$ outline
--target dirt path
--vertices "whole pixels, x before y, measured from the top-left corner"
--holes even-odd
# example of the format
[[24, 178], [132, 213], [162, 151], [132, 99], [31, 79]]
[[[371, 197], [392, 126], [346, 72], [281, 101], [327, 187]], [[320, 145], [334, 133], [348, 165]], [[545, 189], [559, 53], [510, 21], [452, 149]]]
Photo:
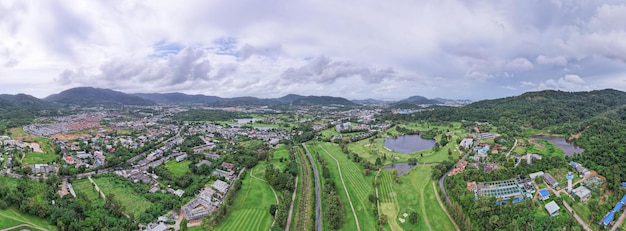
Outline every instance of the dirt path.
[[432, 184], [435, 195], [439, 204], [442, 209], [446, 214], [455, 227], [456, 230], [459, 231], [460, 231], [460, 229], [452, 217], [451, 217], [446, 208], [442, 202], [436, 189], [436, 185], [434, 181], [432, 181]]
[[357, 228], [358, 231], [362, 230], [360, 228], [360, 227], [357, 215], [356, 214], [355, 210], [348, 191], [343, 178], [341, 169], [338, 160], [331, 155], [327, 150], [320, 145], [317, 146], [319, 147], [327, 153], [331, 158], [335, 160], [337, 165], [340, 178], [350, 205], [352, 212], [356, 222]]
[[[279, 202], [279, 200], [275, 191], [271, 185], [266, 181], [252, 174], [253, 170], [251, 168], [250, 175], [250, 176], [254, 178], [263, 182], [267, 183], [270, 188], [272, 191], [274, 195], [276, 202], [277, 206]], [[272, 225], [273, 226], [274, 226], [276, 221], [274, 216], [273, 222]]]
[[298, 176], [296, 176], [295, 181], [296, 182], [295, 185], [294, 191], [292, 195], [292, 199], [288, 216], [287, 225], [286, 223], [285, 231], [289, 231], [290, 225], [291, 227], [292, 217], [293, 211], [296, 197], [298, 184]]
[[106, 197], [104, 193], [100, 189], [96, 183], [91, 177], [90, 175], [88, 178], [89, 180], [93, 185], [97, 192], [99, 192], [100, 196], [106, 201]]
[[11, 227], [5, 229], [1, 229], [0, 231], [6, 231], [13, 230], [17, 230], [17, 228], [24, 227], [24, 226], [29, 227], [35, 229], [46, 231], [48, 231], [47, 229], [28, 223], [24, 223], [26, 224], [22, 224]]

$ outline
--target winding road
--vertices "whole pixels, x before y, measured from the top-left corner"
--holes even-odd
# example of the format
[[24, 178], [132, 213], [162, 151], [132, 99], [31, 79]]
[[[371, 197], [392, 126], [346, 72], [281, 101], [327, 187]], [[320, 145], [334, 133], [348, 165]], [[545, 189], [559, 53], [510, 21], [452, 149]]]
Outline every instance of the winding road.
[[318, 171], [315, 164], [314, 160], [309, 151], [307, 148], [305, 143], [301, 143], [304, 148], [311, 163], [315, 179], [315, 183], [316, 207], [316, 230], [318, 231], [322, 231], [322, 225], [321, 206], [321, 196], [320, 181]]

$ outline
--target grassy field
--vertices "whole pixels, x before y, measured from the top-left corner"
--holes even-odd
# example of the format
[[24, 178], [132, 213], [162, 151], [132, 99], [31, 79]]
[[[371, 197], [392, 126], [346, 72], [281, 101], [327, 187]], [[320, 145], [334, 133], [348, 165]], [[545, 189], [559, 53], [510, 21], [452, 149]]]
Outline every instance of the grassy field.
[[399, 225], [398, 219], [396, 218], [399, 214], [398, 209], [400, 206], [397, 199], [397, 195], [393, 188], [393, 184], [392, 171], [381, 171], [379, 178], [379, 199], [380, 201], [381, 213], [387, 215], [389, 218], [387, 227], [393, 230], [403, 230]]
[[[280, 146], [273, 150], [273, 158], [274, 159], [270, 160], [270, 163], [274, 164], [274, 167], [278, 167], [282, 172], [284, 170], [286, 166], [289, 161], [289, 151], [286, 147], [285, 145], [280, 145]], [[283, 160], [283, 162], [281, 162], [281, 157]]]
[[171, 160], [165, 163], [165, 165], [166, 169], [174, 175], [178, 177], [184, 176], [186, 173], [190, 172], [189, 164], [191, 163], [191, 160], [187, 160], [179, 162], [176, 162], [176, 160]]
[[[432, 186], [431, 173], [430, 166], [420, 164], [406, 175], [400, 176], [401, 184], [395, 183], [391, 171], [385, 171], [381, 172], [379, 193], [381, 197], [381, 209], [382, 213], [388, 216], [389, 224], [388, 228], [392, 230], [454, 230], [454, 226], [437, 202]], [[408, 218], [402, 216], [403, 213], [409, 213], [414, 211], [417, 212], [419, 218], [417, 224], [413, 225], [408, 222]], [[400, 223], [399, 218], [407, 219], [405, 223]]]
[[365, 230], [375, 229], [377, 226], [376, 218], [372, 212], [375, 207], [368, 199], [369, 195], [375, 194], [372, 183], [374, 178], [373, 174], [367, 177], [364, 176], [362, 167], [358, 164], [348, 159], [338, 146], [330, 143], [320, 143], [316, 146], [311, 145], [325, 160], [328, 165], [331, 175], [337, 187], [338, 192], [344, 202], [344, 206], [347, 213], [346, 222], [341, 230], [356, 230], [356, 224], [345, 192], [344, 187], [341, 181], [337, 166], [337, 160], [341, 169], [342, 175], [355, 210], [359, 223], [360, 229]]
[[72, 182], [72, 186], [74, 190], [77, 194], [80, 193], [85, 193], [87, 196], [89, 200], [94, 201], [104, 202], [99, 195], [99, 194], [92, 185], [90, 181], [87, 179], [78, 179], [80, 180], [75, 180]]
[[0, 175], [0, 185], [4, 188], [13, 188], [17, 187], [17, 186], [19, 179], [8, 177]]
[[11, 133], [10, 137], [13, 139], [20, 139], [24, 138], [31, 137], [31, 135], [25, 132], [22, 127], [16, 127], [18, 128], [13, 128], [9, 129], [10, 134]]
[[38, 164], [43, 164], [55, 161], [58, 157], [55, 153], [53, 147], [54, 143], [50, 140], [45, 138], [40, 137], [36, 137], [31, 140], [25, 140], [25, 142], [35, 142], [39, 145], [43, 152], [44, 153], [32, 152], [27, 153], [22, 162], [23, 165]]
[[52, 162], [56, 160], [58, 158], [53, 154], [52, 154], [31, 152], [26, 154], [26, 155], [23, 159], [22, 163], [24, 166], [34, 164], [44, 164]]
[[131, 213], [135, 214], [135, 217], [139, 217], [139, 215], [150, 207], [152, 203], [142, 196], [132, 188], [125, 185], [122, 179], [118, 179], [113, 177], [107, 176], [102, 177], [92, 178], [104, 193], [105, 195], [109, 195], [109, 193], [115, 194], [116, 200], [119, 200], [124, 207], [126, 213]]
[[[49, 230], [57, 230], [55, 226], [50, 225], [47, 221], [37, 217], [29, 215], [24, 214], [14, 208], [8, 208], [10, 209], [0, 210], [0, 229], [3, 229], [12, 227], [23, 224], [28, 224], [40, 227]], [[21, 228], [17, 230], [22, 230]]]
[[[235, 199], [232, 205], [229, 209], [229, 213], [226, 219], [219, 226], [215, 227], [215, 230], [268, 230], [273, 222], [273, 218], [269, 212], [269, 208], [272, 204], [276, 204], [276, 201], [270, 187], [265, 181], [255, 178], [248, 174], [242, 182], [242, 187]], [[259, 164], [250, 170], [252, 175], [259, 176], [263, 176], [266, 164], [265, 162], [260, 162]]]

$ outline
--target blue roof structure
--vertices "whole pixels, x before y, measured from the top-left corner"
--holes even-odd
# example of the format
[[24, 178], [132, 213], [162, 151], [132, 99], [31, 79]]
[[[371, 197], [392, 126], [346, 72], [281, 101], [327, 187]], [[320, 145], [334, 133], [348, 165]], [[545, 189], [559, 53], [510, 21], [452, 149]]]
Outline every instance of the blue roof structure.
[[573, 161], [571, 161], [568, 163], [574, 167], [575, 167], [579, 164]]
[[617, 212], [615, 211], [620, 211], [623, 205], [622, 203], [617, 203], [613, 209], [612, 211]]
[[625, 204], [626, 204], [626, 195], [624, 195], [620, 201], [620, 203]]
[[514, 204], [515, 204], [519, 203], [524, 202], [524, 198], [522, 197], [517, 198], [517, 197], [513, 199], [512, 202]]
[[544, 197], [548, 197], [550, 196], [550, 192], [546, 189], [542, 189], [538, 191], [540, 192], [539, 193], [542, 198]]
[[602, 224], [605, 226], [611, 225], [610, 224], [614, 219], [614, 211], [612, 211], [608, 213], [602, 220]]
[[622, 182], [621, 185], [622, 187], [626, 187], [626, 182]]

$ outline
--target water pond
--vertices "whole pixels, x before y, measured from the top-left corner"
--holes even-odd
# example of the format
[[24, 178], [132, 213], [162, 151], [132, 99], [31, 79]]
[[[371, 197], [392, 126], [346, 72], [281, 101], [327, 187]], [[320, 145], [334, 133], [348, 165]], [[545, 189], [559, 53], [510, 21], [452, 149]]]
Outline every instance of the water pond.
[[384, 143], [385, 147], [393, 151], [405, 154], [410, 154], [419, 151], [426, 150], [431, 148], [435, 145], [436, 141], [433, 139], [424, 139], [417, 135], [402, 135], [394, 139], [392, 138], [386, 138]]
[[549, 141], [559, 148], [563, 150], [565, 154], [565, 156], [571, 157], [572, 156], [576, 153], [581, 153], [585, 150], [582, 147], [578, 146], [572, 142], [568, 142], [565, 138], [561, 137], [553, 136], [533, 136], [533, 138], [538, 139]]
[[409, 172], [409, 171], [417, 166], [417, 162], [416, 164], [404, 163], [395, 163], [397, 164], [388, 165], [383, 168], [383, 170], [393, 170], [395, 169], [399, 175], [403, 175]]

